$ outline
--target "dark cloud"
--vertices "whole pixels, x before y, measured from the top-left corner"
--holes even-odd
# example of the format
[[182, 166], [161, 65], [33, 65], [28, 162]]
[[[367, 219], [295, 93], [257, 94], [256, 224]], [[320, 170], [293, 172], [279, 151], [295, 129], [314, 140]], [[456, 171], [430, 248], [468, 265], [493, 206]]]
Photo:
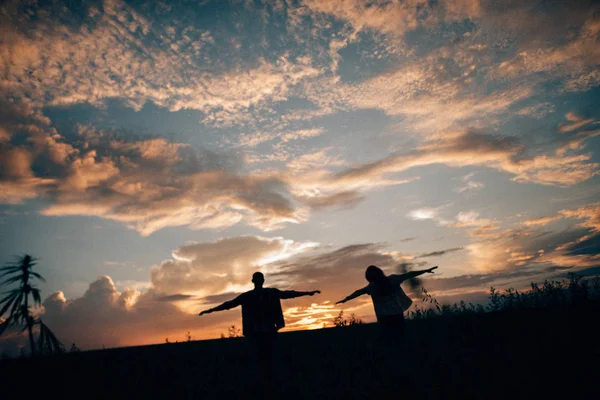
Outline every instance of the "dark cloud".
[[549, 185], [568, 186], [587, 180], [597, 174], [597, 163], [589, 162], [590, 156], [565, 156], [564, 147], [581, 148], [585, 140], [600, 133], [600, 129], [592, 133], [568, 140], [566, 144], [553, 148], [550, 154], [532, 154], [518, 137], [483, 133], [475, 130], [464, 130], [456, 132], [449, 132], [436, 139], [423, 143], [415, 150], [402, 154], [393, 154], [380, 160], [347, 169], [333, 175], [330, 179], [335, 184], [347, 184], [380, 179], [387, 174], [402, 172], [414, 167], [435, 164], [443, 164], [453, 166], [467, 166], [482, 165], [513, 174], [515, 181], [532, 182]]
[[402, 243], [412, 241], [416, 239], [416, 237], [406, 237], [408, 238], [404, 238], [398, 241]]
[[442, 256], [448, 253], [459, 251], [463, 250], [465, 248], [461, 247], [456, 247], [458, 248], [452, 248], [443, 250], [435, 251], [429, 253], [425, 253], [420, 255], [414, 258], [420, 258], [435, 257]]
[[215, 304], [215, 303], [219, 304], [229, 300], [233, 299], [242, 293], [240, 292], [226, 292], [228, 293], [224, 293], [216, 295], [207, 296], [201, 299], [200, 298], [200, 303], [205, 304]]
[[600, 254], [600, 235], [591, 235], [578, 241], [571, 245], [569, 247], [567, 254], [572, 255], [596, 255]]
[[315, 210], [318, 210], [335, 206], [348, 207], [352, 207], [364, 199], [364, 195], [358, 191], [344, 191], [330, 195], [324, 196], [303, 198], [303, 203]]
[[[599, 266], [592, 267], [580, 269], [576, 271], [575, 271], [577, 275], [586, 277], [595, 276], [600, 276], [600, 265]], [[600, 263], [600, 261], [599, 260], [599, 265]]]
[[190, 300], [195, 298], [196, 297], [192, 295], [182, 294], [173, 294], [175, 295], [161, 296], [156, 297], [156, 301], [176, 302], [177, 301]]

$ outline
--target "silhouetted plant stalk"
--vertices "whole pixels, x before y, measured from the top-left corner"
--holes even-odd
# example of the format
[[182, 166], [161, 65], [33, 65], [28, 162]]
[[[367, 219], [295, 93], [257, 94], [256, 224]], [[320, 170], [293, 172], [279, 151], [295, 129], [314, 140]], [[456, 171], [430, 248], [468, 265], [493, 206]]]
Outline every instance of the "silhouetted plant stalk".
[[[52, 354], [64, 351], [64, 347], [47, 326], [42, 321], [39, 317], [35, 317], [31, 312], [30, 295], [33, 302], [33, 307], [41, 307], [41, 299], [40, 290], [32, 284], [34, 279], [45, 281], [41, 275], [33, 271], [36, 259], [29, 255], [24, 255], [12, 263], [0, 268], [0, 278], [5, 278], [0, 282], [0, 286], [9, 286], [18, 283], [18, 287], [3, 293], [6, 296], [0, 299], [0, 317], [8, 312], [8, 316], [4, 322], [0, 334], [10, 326], [22, 326], [22, 332], [27, 330], [32, 357], [36, 355], [36, 350], [40, 354]], [[36, 347], [33, 330], [35, 326], [39, 326], [39, 337]]]

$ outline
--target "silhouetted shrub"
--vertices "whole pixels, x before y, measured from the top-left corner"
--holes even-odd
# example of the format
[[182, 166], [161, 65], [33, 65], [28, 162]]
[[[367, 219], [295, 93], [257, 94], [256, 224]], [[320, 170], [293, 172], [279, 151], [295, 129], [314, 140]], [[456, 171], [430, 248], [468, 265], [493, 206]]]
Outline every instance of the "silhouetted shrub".
[[341, 312], [334, 318], [333, 323], [335, 327], [340, 327], [351, 326], [361, 324], [363, 323], [362, 320], [353, 313], [351, 314], [349, 319], [345, 319], [344, 316], [343, 311], [339, 311]]

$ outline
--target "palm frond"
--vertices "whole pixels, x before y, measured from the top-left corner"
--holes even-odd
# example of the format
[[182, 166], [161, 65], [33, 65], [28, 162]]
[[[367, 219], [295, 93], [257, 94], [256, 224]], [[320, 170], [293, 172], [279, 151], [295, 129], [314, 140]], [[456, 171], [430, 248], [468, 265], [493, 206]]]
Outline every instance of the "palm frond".
[[0, 268], [0, 286], [20, 283], [20, 287], [14, 289], [1, 294], [4, 296], [0, 301], [0, 316], [7, 314], [11, 325], [14, 324], [31, 323], [30, 318], [30, 311], [28, 307], [29, 294], [31, 294], [33, 299], [33, 305], [37, 306], [41, 305], [41, 295], [39, 290], [30, 284], [30, 278], [45, 279], [39, 274], [32, 271], [32, 267], [36, 265], [36, 258], [26, 254], [21, 257], [17, 257], [15, 261]]
[[0, 304], [10, 297], [14, 296], [21, 292], [20, 288], [16, 288], [9, 291], [4, 292], [4, 294], [7, 294], [7, 296], [0, 300]]
[[16, 264], [8, 264], [0, 268], [0, 271], [15, 271], [20, 269], [20, 267]]
[[43, 278], [39, 273], [34, 272], [30, 272], [31, 275], [34, 276], [39, 279], [43, 282], [47, 281]]
[[29, 265], [33, 266], [37, 264], [36, 261], [40, 260], [34, 256], [26, 255], [22, 258], [22, 262], [25, 261], [25, 258], [29, 258]]
[[24, 317], [24, 313], [19, 311], [23, 305], [24, 292], [19, 292], [15, 299], [11, 308], [10, 315], [13, 318], [18, 322], [22, 320]]
[[6, 285], [23, 280], [23, 276], [21, 275], [16, 275], [18, 276], [11, 277], [7, 279], [2, 282], [3, 285]]
[[38, 341], [38, 345], [40, 354], [56, 354], [61, 353], [65, 351], [64, 345], [59, 341], [51, 330], [39, 319], [38, 323], [40, 327], [40, 332]]
[[4, 273], [0, 274], [0, 278], [4, 277], [5, 276], [13, 274], [17, 272], [20, 272], [20, 268], [18, 267], [13, 267], [8, 266], [0, 268], [0, 271], [4, 271], [2, 272]]
[[33, 298], [35, 306], [36, 305], [40, 305], [41, 303], [41, 299], [40, 290], [36, 288], [32, 288], [31, 290], [31, 294]]
[[10, 309], [13, 303], [17, 298], [19, 296], [20, 290], [16, 289], [12, 291], [7, 295], [7, 296], [0, 300], [0, 305], [4, 304], [2, 308], [0, 310], [0, 315], [2, 315], [9, 309]]

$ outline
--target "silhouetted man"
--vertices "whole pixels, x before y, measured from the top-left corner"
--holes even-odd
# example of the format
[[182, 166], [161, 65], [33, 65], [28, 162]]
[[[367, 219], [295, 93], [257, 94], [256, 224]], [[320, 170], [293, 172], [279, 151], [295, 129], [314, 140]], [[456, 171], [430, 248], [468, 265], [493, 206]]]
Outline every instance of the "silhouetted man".
[[284, 291], [274, 288], [263, 288], [264, 276], [261, 272], [255, 272], [252, 277], [255, 289], [241, 294], [237, 297], [218, 306], [201, 312], [200, 316], [209, 313], [231, 309], [238, 306], [242, 306], [242, 323], [243, 335], [253, 343], [260, 359], [268, 368], [271, 364], [277, 331], [285, 326], [280, 299], [288, 299], [305, 296], [311, 296], [321, 292], [317, 290], [305, 292], [292, 290]]

